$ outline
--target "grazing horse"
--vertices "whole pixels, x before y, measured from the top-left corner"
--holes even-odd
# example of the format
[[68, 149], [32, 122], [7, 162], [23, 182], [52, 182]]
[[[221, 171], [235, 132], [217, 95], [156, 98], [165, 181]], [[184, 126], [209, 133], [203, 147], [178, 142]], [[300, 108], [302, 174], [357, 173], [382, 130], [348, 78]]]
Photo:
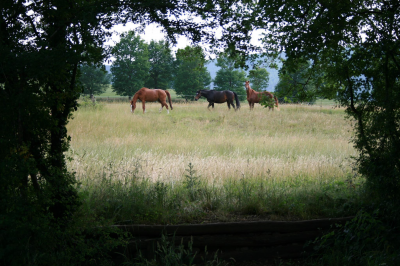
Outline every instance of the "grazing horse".
[[157, 89], [149, 89], [144, 87], [137, 91], [130, 102], [131, 104], [131, 112], [133, 113], [136, 107], [136, 103], [137, 99], [140, 99], [142, 103], [143, 113], [145, 113], [145, 103], [146, 101], [150, 102], [154, 102], [157, 101], [161, 103], [161, 107], [159, 111], [160, 113], [165, 105], [168, 113], [169, 114], [168, 106], [166, 102], [166, 98], [168, 95], [169, 104], [172, 111], [173, 109], [170, 94], [167, 90]]
[[[231, 104], [235, 110], [235, 111], [240, 108], [240, 103], [238, 99], [238, 97], [236, 93], [228, 90], [223, 91], [207, 90], [198, 90], [196, 94], [195, 99], [196, 101], [202, 96], [206, 98], [209, 103], [208, 108], [208, 110], [211, 105], [213, 109], [214, 107], [214, 103], [222, 103], [227, 102], [228, 108], [230, 109]], [[234, 100], [236, 100], [236, 109], [235, 107]]]
[[[250, 87], [250, 82], [246, 80], [245, 84], [247, 96], [247, 100], [249, 104], [251, 111], [254, 107], [255, 102], [256, 103], [260, 103], [261, 99], [262, 101], [263, 96], [265, 96], [275, 100], [275, 104], [277, 108], [278, 111], [279, 109], [279, 105], [277, 97], [272, 94], [272, 93], [265, 91], [261, 92], [257, 92]], [[272, 107], [270, 107], [268, 108], [274, 110], [274, 104]]]

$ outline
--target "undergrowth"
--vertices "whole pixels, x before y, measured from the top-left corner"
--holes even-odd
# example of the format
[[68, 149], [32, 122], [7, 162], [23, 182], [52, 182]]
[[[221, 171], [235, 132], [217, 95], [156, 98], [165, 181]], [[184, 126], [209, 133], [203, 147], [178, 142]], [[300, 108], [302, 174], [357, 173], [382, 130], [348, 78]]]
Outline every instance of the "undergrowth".
[[[398, 236], [400, 232], [399, 223], [395, 218], [388, 222], [386, 214], [380, 213], [378, 209], [367, 211], [363, 209], [359, 211], [354, 219], [346, 223], [344, 226], [338, 225], [327, 234], [311, 243], [315, 250], [314, 257], [309, 260], [309, 265], [339, 266], [340, 265], [383, 265], [391, 266], [400, 265], [400, 242]], [[399, 211], [399, 206], [390, 209], [392, 213], [394, 210]]]
[[147, 178], [139, 175], [139, 171], [126, 172], [121, 179], [121, 172], [117, 178], [110, 169], [105, 169], [101, 176], [82, 179], [78, 187], [79, 194], [83, 200], [82, 214], [93, 219], [101, 217], [110, 223], [136, 223], [167, 224], [190, 223], [209, 221], [226, 221], [239, 216], [250, 216], [275, 220], [299, 220], [328, 217], [334, 217], [354, 215], [359, 208], [362, 201], [360, 194], [361, 187], [353, 184], [361, 181], [353, 178], [351, 184], [345, 179], [319, 182], [310, 180], [303, 176], [289, 181], [274, 180], [270, 175], [249, 178], [243, 177], [239, 179], [226, 179], [221, 182], [207, 181], [196, 175], [195, 166], [190, 163], [183, 178], [173, 182], [151, 181]]

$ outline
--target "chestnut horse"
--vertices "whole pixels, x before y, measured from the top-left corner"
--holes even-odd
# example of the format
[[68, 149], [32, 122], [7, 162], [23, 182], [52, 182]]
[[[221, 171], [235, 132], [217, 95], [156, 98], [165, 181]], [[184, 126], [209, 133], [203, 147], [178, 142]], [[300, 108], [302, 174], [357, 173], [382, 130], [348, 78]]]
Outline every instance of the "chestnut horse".
[[[269, 97], [270, 99], [274, 98], [277, 109], [279, 110], [279, 105], [277, 97], [272, 94], [272, 93], [265, 91], [261, 92], [257, 92], [250, 87], [249, 81], [246, 81], [245, 84], [247, 96], [247, 100], [249, 104], [251, 111], [254, 107], [255, 102], [256, 103], [260, 103], [261, 99], [262, 101], [263, 96]], [[268, 108], [274, 110], [274, 106], [270, 107]]]
[[169, 104], [172, 111], [173, 109], [170, 94], [167, 90], [157, 89], [149, 89], [144, 87], [137, 91], [130, 102], [131, 104], [131, 112], [133, 113], [136, 107], [136, 102], [139, 98], [140, 99], [142, 103], [143, 113], [145, 113], [145, 103], [146, 101], [150, 102], [154, 102], [157, 101], [161, 103], [161, 107], [159, 111], [160, 113], [165, 105], [168, 113], [169, 114], [168, 106], [166, 102], [166, 98], [168, 95]]
[[[209, 103], [208, 108], [208, 110], [211, 105], [213, 109], [214, 107], [214, 103], [222, 103], [227, 102], [228, 108], [230, 109], [231, 104], [235, 110], [235, 111], [240, 108], [240, 103], [238, 99], [238, 97], [236, 93], [228, 90], [223, 91], [209, 90], [198, 90], [196, 94], [195, 99], [196, 101], [202, 96], [206, 98]], [[236, 106], [235, 108], [234, 99], [236, 102]]]

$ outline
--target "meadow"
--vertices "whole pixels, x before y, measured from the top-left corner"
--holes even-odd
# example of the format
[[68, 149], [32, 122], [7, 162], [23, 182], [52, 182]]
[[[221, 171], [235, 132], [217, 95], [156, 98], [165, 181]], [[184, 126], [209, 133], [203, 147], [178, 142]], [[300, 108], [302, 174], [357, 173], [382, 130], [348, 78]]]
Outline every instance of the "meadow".
[[67, 167], [75, 173], [79, 182], [78, 189], [84, 201], [83, 212], [94, 217], [102, 217], [111, 223], [183, 223], [258, 219], [293, 220], [354, 215], [361, 201], [359, 194], [363, 180], [353, 171], [351, 157], [357, 154], [350, 141], [352, 136], [352, 121], [345, 119], [345, 110], [328, 105], [320, 106], [282, 105], [279, 111], [269, 111], [258, 104], [252, 112], [244, 101], [240, 111], [229, 110], [225, 104], [216, 106], [213, 111], [207, 111], [207, 102], [201, 102], [173, 104], [174, 108], [168, 116], [165, 109], [159, 114], [159, 103], [146, 103], [147, 112], [143, 115], [140, 102], [134, 114], [130, 112], [129, 102], [80, 107], [68, 125], [68, 131], [71, 138], [71, 145], [67, 156], [71, 158]]

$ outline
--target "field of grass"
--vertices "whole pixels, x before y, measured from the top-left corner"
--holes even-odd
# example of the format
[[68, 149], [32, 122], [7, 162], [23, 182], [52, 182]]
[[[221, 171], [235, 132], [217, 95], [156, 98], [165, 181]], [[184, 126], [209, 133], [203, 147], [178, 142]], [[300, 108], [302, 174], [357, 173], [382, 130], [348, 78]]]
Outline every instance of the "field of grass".
[[352, 122], [345, 119], [344, 110], [328, 107], [284, 105], [277, 111], [271, 112], [258, 105], [251, 113], [244, 102], [240, 111], [228, 110], [227, 105], [216, 105], [215, 111], [208, 111], [205, 101], [186, 104], [176, 104], [168, 116], [165, 109], [159, 114], [159, 104], [147, 103], [147, 112], [143, 115], [140, 102], [134, 114], [130, 112], [129, 104], [118, 103], [101, 105], [96, 108], [87, 107], [78, 109], [68, 126], [68, 131], [72, 139], [70, 150], [67, 155], [72, 158], [68, 166], [76, 175], [80, 183], [79, 189], [86, 202], [85, 209], [116, 222], [125, 221], [155, 223], [175, 223], [238, 219], [231, 216], [244, 215], [267, 219], [283, 219], [292, 220], [351, 215], [357, 208], [359, 184], [362, 180], [353, 176], [350, 157], [356, 154], [350, 140], [352, 136]]

